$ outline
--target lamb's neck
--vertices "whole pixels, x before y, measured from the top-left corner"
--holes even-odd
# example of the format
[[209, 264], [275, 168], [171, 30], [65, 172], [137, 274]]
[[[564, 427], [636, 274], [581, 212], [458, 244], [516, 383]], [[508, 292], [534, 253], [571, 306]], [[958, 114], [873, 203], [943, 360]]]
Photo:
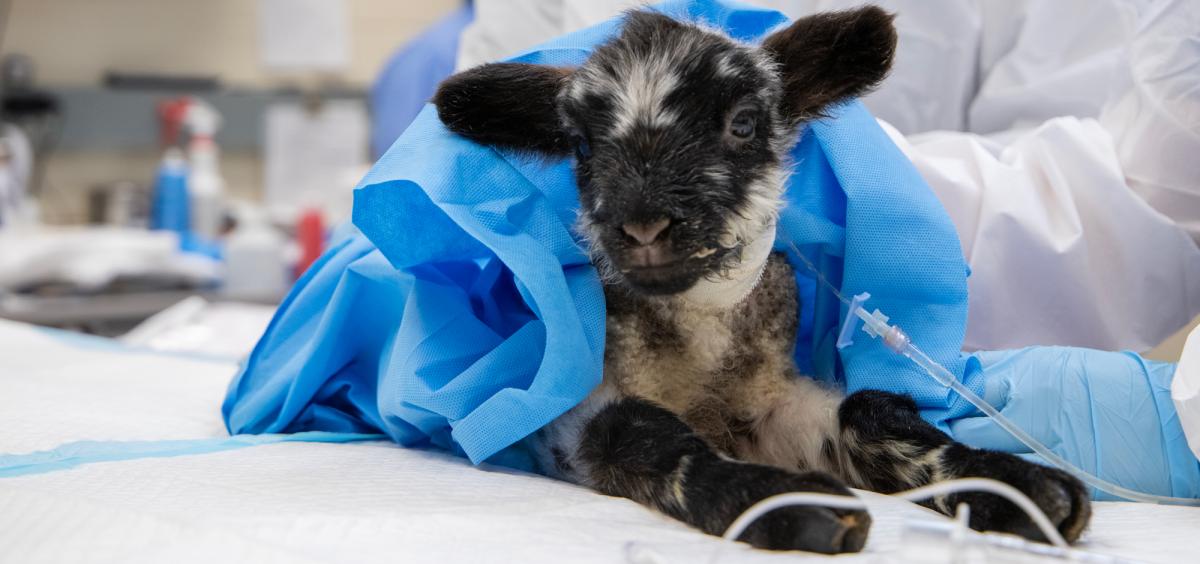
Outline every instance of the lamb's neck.
[[728, 272], [726, 276], [713, 280], [703, 279], [690, 289], [674, 298], [684, 307], [702, 309], [717, 312], [731, 310], [743, 302], [758, 285], [774, 245], [775, 233], [773, 224], [759, 236], [743, 248], [741, 260], [737, 267]]

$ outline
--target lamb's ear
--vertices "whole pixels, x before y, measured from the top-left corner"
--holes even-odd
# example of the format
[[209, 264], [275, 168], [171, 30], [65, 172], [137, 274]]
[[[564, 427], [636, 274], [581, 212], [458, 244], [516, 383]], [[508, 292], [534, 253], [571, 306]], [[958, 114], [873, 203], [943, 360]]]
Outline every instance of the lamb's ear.
[[799, 19], [788, 27], [772, 34], [763, 41], [763, 48], [771, 54], [779, 65], [785, 91], [782, 106], [783, 114], [795, 122], [819, 117], [829, 105], [864, 94], [879, 83], [890, 69], [898, 38], [893, 23], [894, 16], [875, 6], [867, 6], [853, 10], [821, 13]]
[[551, 154], [565, 154], [570, 150], [566, 133], [562, 128], [556, 106], [556, 98], [570, 73], [568, 69], [517, 63], [494, 63], [480, 66], [454, 75], [442, 82], [433, 99], [440, 118], [449, 129], [480, 143]]

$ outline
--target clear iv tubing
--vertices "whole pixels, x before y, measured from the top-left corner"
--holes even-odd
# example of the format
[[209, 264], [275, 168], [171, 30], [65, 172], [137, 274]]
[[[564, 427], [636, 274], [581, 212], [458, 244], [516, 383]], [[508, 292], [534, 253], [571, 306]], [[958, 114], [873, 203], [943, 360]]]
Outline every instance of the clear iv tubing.
[[[944, 481], [889, 495], [912, 503], [963, 492], [985, 492], [1004, 497], [1026, 513], [1054, 548], [1036, 548], [1036, 543], [1011, 537], [984, 543], [988, 546], [1067, 561], [1113, 564], [1126, 564], [1126, 560], [1072, 549], [1043, 512], [1024, 494], [1008, 484], [985, 478], [964, 478]], [[723, 541], [734, 542], [756, 521], [768, 513], [781, 508], [802, 505], [866, 511], [868, 507], [860, 498], [809, 492], [794, 492], [772, 496], [755, 503], [734, 520], [722, 535]], [[649, 545], [634, 541], [625, 544], [626, 561], [632, 564], [661, 564], [667, 561]], [[953, 520], [960, 527], [948, 532], [949, 541], [956, 544], [966, 542], [974, 546], [977, 541], [969, 541], [959, 535], [965, 532], [969, 518], [969, 507], [961, 503]], [[708, 556], [708, 564], [714, 564], [722, 557], [726, 545], [722, 544]], [[1010, 554], [1004, 562], [1015, 562]], [[970, 561], [976, 562], [979, 555], [975, 555]]]
[[[944, 481], [889, 495], [910, 502], [922, 501], [959, 493], [972, 492], [990, 493], [1007, 499], [1027, 514], [1052, 546], [1048, 546], [1009, 535], [996, 535], [981, 533], [969, 534], [970, 507], [965, 503], [958, 504], [956, 515], [945, 524], [920, 521], [910, 524], [907, 531], [943, 533], [952, 547], [964, 549], [968, 547], [996, 550], [1000, 553], [961, 553], [956, 550], [950, 554], [952, 562], [1026, 562], [1021, 556], [1028, 555], [1041, 561], [1045, 559], [1096, 564], [1133, 564], [1127, 559], [1072, 549], [1050, 521], [1031, 499], [1010, 485], [987, 478], [965, 478]], [[729, 544], [736, 541], [756, 520], [777, 509], [794, 506], [812, 506], [865, 511], [870, 507], [858, 497], [808, 492], [794, 492], [771, 496], [752, 505], [730, 524], [720, 538], [724, 541], [707, 558], [708, 564], [717, 564]], [[663, 564], [670, 562], [646, 542], [631, 541], [624, 544], [625, 559], [628, 564]], [[922, 550], [916, 562], [932, 562], [929, 552]], [[997, 556], [999, 560], [992, 560], [990, 554]]]
[[916, 346], [901, 328], [887, 323], [888, 318], [878, 310], [870, 314], [860, 305], [865, 298], [848, 299], [824, 277], [799, 249], [794, 244], [790, 247], [825, 287], [850, 308], [848, 315], [856, 316], [864, 322], [863, 330], [874, 338], [881, 338], [889, 349], [906, 357], [923, 369], [941, 384], [948, 387], [993, 419], [998, 425], [1047, 461], [1072, 474], [1090, 486], [1115, 496], [1134, 501], [1170, 505], [1200, 506], [1200, 499], [1165, 496], [1140, 492], [1114, 484], [1087, 472], [1055, 453], [1019, 427], [963, 384], [941, 365], [933, 360]]
[[[1070, 547], [1056, 528], [1034, 502], [1014, 487], [996, 480], [980, 478], [965, 478], [944, 481], [893, 494], [889, 496], [912, 502], [920, 501], [961, 492], [984, 492], [999, 495], [1014, 503], [1028, 515], [1046, 538], [1055, 546], [1065, 549]], [[796, 505], [815, 505], [840, 509], [867, 510], [866, 504], [857, 498], [817, 493], [798, 492], [775, 495], [757, 502], [739, 516], [726, 530], [721, 538], [731, 541], [737, 540], [753, 522], [773, 510]]]

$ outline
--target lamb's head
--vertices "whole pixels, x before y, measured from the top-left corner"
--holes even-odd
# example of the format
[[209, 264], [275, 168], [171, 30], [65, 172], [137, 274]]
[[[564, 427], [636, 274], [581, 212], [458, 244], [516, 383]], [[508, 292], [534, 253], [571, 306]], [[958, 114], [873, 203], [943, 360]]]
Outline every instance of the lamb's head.
[[[630, 289], [647, 294], [676, 294], [692, 288], [700, 279], [717, 279], [744, 268], [746, 261], [764, 261], [776, 218], [789, 165], [787, 155], [802, 124], [841, 100], [861, 94], [882, 80], [890, 67], [896, 36], [890, 15], [874, 6], [851, 11], [820, 14], [801, 19], [774, 33], [757, 46], [739, 43], [722, 34], [648, 11], [627, 13], [621, 33], [595, 50], [582, 66], [572, 69], [513, 63], [487, 64], [448, 78], [434, 98], [441, 119], [451, 130], [482, 143], [558, 156], [573, 155], [580, 202], [580, 230], [589, 240], [597, 265]], [[763, 252], [746, 252], [755, 241]]]

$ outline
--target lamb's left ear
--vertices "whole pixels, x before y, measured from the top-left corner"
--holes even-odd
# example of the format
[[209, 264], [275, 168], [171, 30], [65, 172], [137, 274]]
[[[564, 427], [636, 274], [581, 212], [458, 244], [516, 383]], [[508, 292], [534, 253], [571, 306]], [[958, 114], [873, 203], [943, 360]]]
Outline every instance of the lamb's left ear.
[[494, 63], [480, 66], [454, 75], [442, 82], [433, 99], [441, 120], [451, 130], [480, 143], [552, 154], [566, 154], [570, 149], [566, 132], [562, 128], [556, 106], [556, 99], [571, 71], [567, 69], [519, 63]]
[[794, 122], [820, 117], [829, 105], [864, 94], [879, 83], [890, 69], [898, 38], [893, 23], [894, 16], [873, 5], [846, 11], [821, 13], [799, 19], [788, 27], [772, 34], [763, 41], [762, 47], [771, 54], [779, 65], [785, 89], [781, 111]]

